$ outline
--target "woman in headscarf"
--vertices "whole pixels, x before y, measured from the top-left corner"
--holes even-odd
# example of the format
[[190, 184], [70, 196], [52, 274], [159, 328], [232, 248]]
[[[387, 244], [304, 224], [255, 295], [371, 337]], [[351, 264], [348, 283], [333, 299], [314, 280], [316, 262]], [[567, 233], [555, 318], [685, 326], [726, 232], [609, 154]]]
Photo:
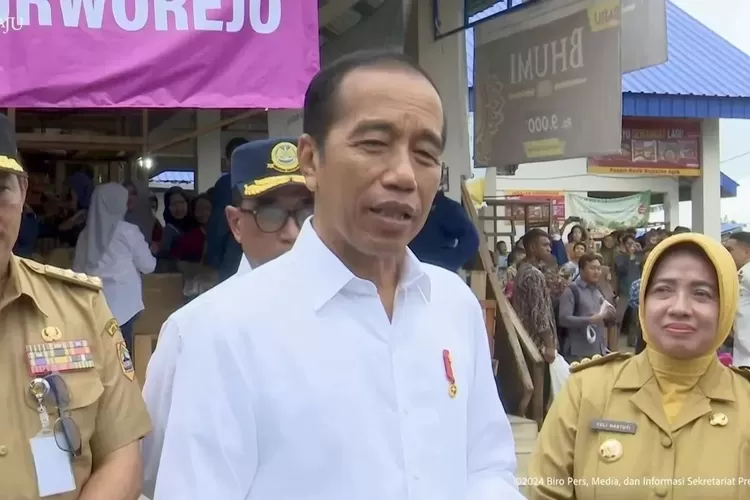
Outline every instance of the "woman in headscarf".
[[141, 275], [153, 272], [157, 262], [139, 228], [124, 220], [127, 209], [128, 192], [121, 184], [109, 183], [98, 186], [94, 191], [87, 217], [86, 226], [79, 238], [75, 249], [73, 270], [101, 278], [105, 297], [114, 317], [121, 326], [122, 335], [131, 353], [133, 328], [137, 316], [143, 309]]
[[183, 234], [176, 243], [172, 245], [172, 249], [170, 253], [170, 257], [176, 260], [191, 262], [203, 262], [206, 249], [206, 228], [211, 215], [212, 207], [210, 199], [207, 194], [202, 194], [192, 200], [191, 207], [192, 215], [196, 223], [196, 227]]
[[159, 253], [159, 257], [168, 258], [170, 254], [172, 247], [182, 235], [196, 227], [195, 221], [191, 213], [189, 198], [183, 189], [179, 187], [172, 187], [165, 192], [164, 197], [164, 208], [163, 217], [165, 224]]
[[734, 261], [720, 243], [700, 234], [688, 233], [666, 239], [653, 249], [646, 261], [641, 282], [639, 315], [647, 348], [636, 356], [615, 353], [576, 364], [562, 391], [557, 395], [542, 428], [529, 464], [529, 498], [536, 500], [629, 500], [650, 498], [689, 499], [750, 499], [750, 487], [740, 479], [750, 477], [750, 376], [747, 371], [723, 366], [716, 353], [730, 332], [737, 308], [739, 289]]
[[139, 227], [146, 241], [150, 245], [154, 242], [159, 242], [161, 239], [162, 228], [152, 208], [151, 197], [148, 187], [144, 182], [130, 181], [123, 184], [128, 191], [128, 198], [127, 211], [125, 220]]

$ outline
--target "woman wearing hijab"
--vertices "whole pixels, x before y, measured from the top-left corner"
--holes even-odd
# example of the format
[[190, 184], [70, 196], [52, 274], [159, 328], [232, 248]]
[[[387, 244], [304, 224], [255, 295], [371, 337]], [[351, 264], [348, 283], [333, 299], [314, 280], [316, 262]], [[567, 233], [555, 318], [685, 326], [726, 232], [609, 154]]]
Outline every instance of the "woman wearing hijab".
[[725, 498], [738, 500], [750, 498], [750, 486], [740, 480], [750, 476], [750, 376], [747, 371], [726, 367], [719, 362], [716, 352], [730, 332], [736, 311], [739, 289], [732, 257], [719, 243], [703, 235], [688, 233], [667, 239], [655, 247], [646, 260], [641, 281], [639, 315], [647, 348], [636, 356], [615, 353], [575, 365], [562, 391], [557, 395], [542, 428], [529, 464], [529, 499], [626, 500], [667, 497], [672, 500]]
[[206, 228], [211, 215], [212, 207], [210, 199], [207, 194], [202, 194], [192, 200], [191, 207], [192, 216], [197, 226], [183, 234], [176, 243], [172, 245], [172, 249], [170, 253], [171, 258], [177, 260], [191, 262], [203, 262], [206, 249]]
[[121, 184], [109, 183], [98, 186], [94, 191], [87, 217], [86, 226], [79, 238], [75, 249], [73, 270], [102, 278], [104, 296], [115, 318], [121, 326], [122, 334], [131, 353], [133, 328], [137, 314], [143, 310], [141, 275], [153, 272], [157, 262], [138, 226], [124, 220], [127, 210], [128, 192]]
[[172, 187], [164, 193], [164, 208], [163, 217], [165, 224], [159, 253], [159, 257], [164, 258], [168, 258], [173, 246], [181, 236], [197, 226], [190, 210], [190, 204], [188, 196], [182, 188], [178, 187]]

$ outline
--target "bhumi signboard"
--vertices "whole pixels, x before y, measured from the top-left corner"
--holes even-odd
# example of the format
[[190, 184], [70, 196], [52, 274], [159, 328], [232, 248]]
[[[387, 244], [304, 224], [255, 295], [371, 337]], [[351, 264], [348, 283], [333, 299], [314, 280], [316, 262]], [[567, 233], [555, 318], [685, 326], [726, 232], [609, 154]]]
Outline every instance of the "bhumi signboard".
[[700, 155], [701, 141], [700, 122], [696, 120], [651, 120], [623, 118], [621, 150], [618, 154], [590, 158], [588, 162], [588, 171], [592, 173], [627, 174], [642, 176], [676, 176], [695, 177], [700, 176]]
[[[581, 157], [618, 151], [620, 144], [621, 103], [620, 28], [620, 1], [576, 2], [561, 0], [566, 7], [555, 10], [555, 1], [538, 4], [549, 11], [537, 17], [541, 22], [520, 21], [512, 13], [488, 22], [477, 29], [475, 60], [475, 159], [477, 166], [495, 166]], [[506, 17], [516, 25], [503, 26]], [[524, 10], [533, 13], [536, 5]]]

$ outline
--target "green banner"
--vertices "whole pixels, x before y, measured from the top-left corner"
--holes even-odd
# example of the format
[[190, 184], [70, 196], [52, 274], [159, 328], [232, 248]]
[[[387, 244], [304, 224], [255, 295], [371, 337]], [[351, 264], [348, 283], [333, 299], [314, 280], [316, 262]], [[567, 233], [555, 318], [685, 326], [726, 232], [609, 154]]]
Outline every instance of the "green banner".
[[651, 198], [651, 192], [643, 192], [638, 194], [626, 197], [606, 199], [586, 197], [572, 194], [568, 196], [568, 210], [571, 215], [580, 217], [588, 232], [595, 237], [601, 237], [615, 230], [631, 228], [638, 228], [645, 227], [649, 221]]

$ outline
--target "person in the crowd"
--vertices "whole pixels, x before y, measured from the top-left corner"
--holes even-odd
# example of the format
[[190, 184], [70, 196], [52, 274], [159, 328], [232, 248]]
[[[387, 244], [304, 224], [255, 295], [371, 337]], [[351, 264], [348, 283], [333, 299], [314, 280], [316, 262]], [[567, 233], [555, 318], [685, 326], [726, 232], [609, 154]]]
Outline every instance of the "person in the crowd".
[[576, 223], [571, 229], [567, 236], [567, 241], [566, 248], [567, 256], [569, 260], [573, 258], [574, 250], [574, 244], [578, 242], [584, 242], [588, 239], [588, 235], [586, 231], [582, 225]]
[[[275, 138], [249, 142], [235, 149], [233, 153], [230, 172], [234, 193], [232, 206], [226, 207], [226, 217], [233, 236], [243, 249], [244, 256], [235, 276], [240, 276], [271, 261], [292, 248], [303, 222], [312, 212], [312, 194], [305, 185], [298, 166], [291, 171], [294, 177], [267, 166], [273, 164], [272, 153], [278, 145], [288, 153], [296, 150], [296, 138]], [[171, 409], [172, 387], [176, 365], [182, 349], [183, 337], [188, 335], [210, 308], [211, 303], [234, 278], [230, 278], [171, 315], [162, 328], [156, 349], [149, 362], [144, 390], [144, 396], [154, 424], [154, 432], [144, 440], [142, 448], [144, 463], [144, 493], [150, 497], [154, 492], [165, 433]], [[236, 300], [243, 301], [243, 296], [238, 296]], [[289, 182], [278, 183], [278, 179]]]
[[508, 268], [508, 260], [509, 254], [507, 242], [505, 240], [501, 240], [496, 243], [496, 253], [495, 251], [496, 259], [496, 264], [498, 271], [504, 269]]
[[687, 227], [683, 226], [678, 226], [673, 230], [672, 234], [675, 235], [687, 233], [691, 232], [691, 229]]
[[87, 167], [83, 166], [78, 168], [70, 176], [67, 181], [67, 185], [74, 195], [76, 202], [75, 210], [86, 210], [89, 208], [93, 194], [95, 184], [93, 178], [93, 172]]
[[583, 255], [587, 253], [587, 247], [586, 243], [582, 241], [578, 241], [573, 244], [573, 250], [569, 261], [561, 267], [560, 272], [571, 281], [575, 281], [579, 277], [580, 271], [579, 260]]
[[[640, 294], [641, 278], [632, 283], [629, 298], [629, 303], [632, 310], [637, 314], [639, 314], [640, 304]], [[637, 336], [635, 348], [635, 353], [638, 354], [642, 352], [646, 347], [642, 332], [642, 328], [639, 320], [636, 326], [637, 332]]]
[[78, 201], [78, 197], [75, 190], [70, 189], [62, 202], [58, 205], [58, 209], [53, 211], [51, 215], [51, 226], [50, 230], [45, 232], [59, 241], [63, 246], [74, 247], [78, 238], [86, 223], [87, 209]]
[[28, 183], [25, 170], [19, 160], [11, 123], [3, 114], [0, 119], [0, 301], [0, 392], [3, 396], [0, 412], [0, 496], [4, 499], [79, 499], [138, 500], [141, 487], [141, 464], [138, 441], [150, 431], [150, 423], [134, 373], [132, 362], [117, 324], [108, 307], [98, 279], [15, 256], [11, 252], [19, 230]]
[[172, 247], [170, 254], [170, 258], [177, 260], [189, 262], [203, 262], [206, 245], [206, 237], [207, 225], [212, 213], [212, 206], [209, 198], [205, 193], [194, 198], [191, 203], [191, 216], [197, 225], [182, 235]]
[[[161, 224], [156, 216], [156, 210], [158, 207], [158, 199], [149, 191], [147, 183], [142, 181], [130, 181], [123, 184], [126, 188], [128, 192], [128, 197], [127, 212], [125, 217], [125, 221], [138, 226], [148, 244], [161, 241], [162, 228]], [[157, 208], [154, 208], [154, 201], [156, 201]]]
[[601, 276], [601, 256], [591, 253], [587, 253], [580, 256], [578, 262], [580, 274], [563, 293], [560, 301], [558, 318], [560, 326], [566, 329], [567, 334], [561, 350], [563, 355], [568, 362], [578, 361], [597, 355], [605, 355], [608, 350], [606, 331], [604, 321], [614, 315], [615, 310], [613, 305], [606, 303], [605, 298], [599, 288], [599, 283]]
[[623, 236], [622, 243], [625, 250], [623, 254], [616, 256], [615, 261], [618, 286], [618, 294], [617, 313], [616, 317], [618, 329], [627, 335], [628, 346], [634, 347], [636, 342], [636, 333], [633, 327], [635, 320], [633, 313], [629, 306], [629, 294], [630, 288], [633, 282], [641, 277], [641, 271], [643, 260], [643, 256], [639, 251], [634, 237], [629, 233]]
[[517, 265], [526, 258], [525, 252], [516, 248], [514, 248], [508, 255], [508, 265], [506, 269], [500, 270], [498, 272], [498, 276], [500, 285], [505, 291], [506, 296], [510, 298], [512, 294], [512, 285], [517, 273]]
[[20, 257], [31, 258], [35, 251], [36, 247], [37, 238], [39, 234], [39, 222], [37, 216], [29, 205], [25, 203], [24, 207], [18, 237], [12, 253]]
[[168, 258], [174, 244], [187, 232], [196, 227], [196, 223], [190, 209], [190, 203], [188, 195], [182, 188], [176, 186], [167, 190], [164, 195], [164, 206], [163, 217], [165, 224], [160, 245], [159, 257], [164, 258]]
[[410, 249], [420, 261], [438, 266], [451, 271], [457, 271], [476, 255], [479, 247], [479, 237], [476, 229], [461, 204], [447, 197], [441, 189], [436, 195], [426, 222], [421, 230], [409, 245]]
[[555, 309], [548, 285], [544, 270], [551, 258], [550, 238], [543, 230], [536, 228], [527, 232], [523, 238], [527, 258], [519, 264], [513, 288], [513, 307], [524, 327], [535, 343], [546, 363], [543, 399], [546, 406], [551, 397], [551, 389], [549, 369], [548, 365], [554, 361], [558, 350], [557, 339], [557, 329], [555, 315]]
[[618, 254], [617, 247], [617, 233], [611, 233], [603, 236], [601, 243], [601, 247], [598, 253], [602, 256], [602, 265], [614, 271], [615, 267], [615, 259]]
[[[750, 431], [750, 371], [723, 367], [715, 353], [732, 329], [739, 294], [734, 261], [719, 242], [700, 234], [689, 233], [670, 237], [654, 248], [645, 262], [640, 291], [640, 318], [647, 349], [635, 356], [618, 352], [572, 367], [572, 372], [544, 422], [530, 460], [528, 476], [547, 480], [531, 482], [527, 493], [531, 500], [627, 500], [651, 498], [694, 499], [747, 498], [747, 486], [737, 479], [750, 476], [750, 463], [747, 459], [746, 437]], [[591, 478], [607, 479], [603, 484]]]
[[239, 137], [234, 137], [227, 143], [224, 153], [223, 172], [226, 172], [215, 182], [213, 196], [209, 199], [212, 203], [212, 214], [208, 224], [206, 237], [207, 242], [205, 263], [216, 269], [219, 282], [223, 281], [233, 275], [237, 270], [241, 262], [243, 252], [230, 230], [225, 214], [225, 208], [232, 205], [233, 201], [232, 179], [230, 175], [233, 152], [239, 147], [247, 143], [246, 139]]
[[[522, 498], [515, 485], [515, 452], [509, 423], [499, 399], [491, 366], [484, 318], [476, 297], [456, 273], [420, 262], [407, 247], [427, 219], [440, 182], [445, 133], [444, 113], [439, 95], [427, 75], [400, 52], [355, 52], [327, 66], [313, 78], [306, 93], [298, 159], [307, 186], [314, 194], [314, 215], [303, 227], [291, 251], [232, 282], [210, 303], [211, 321], [202, 314], [185, 341], [175, 374], [173, 396], [154, 500], [205, 498], [367, 500], [443, 497], [453, 499], [500, 498], [514, 500]], [[296, 162], [289, 149], [280, 160], [279, 169], [290, 169]]]
[[740, 289], [740, 295], [734, 327], [732, 355], [733, 363], [737, 366], [750, 366], [750, 232], [738, 232], [733, 234], [723, 243], [735, 262]]
[[108, 183], [96, 187], [93, 194], [85, 228], [80, 236], [75, 249], [73, 264], [73, 270], [101, 278], [105, 297], [119, 325], [128, 348], [132, 353], [133, 337], [133, 327], [138, 314], [144, 309], [141, 274], [148, 274], [154, 271], [157, 261], [138, 226], [124, 220], [126, 215], [128, 195], [127, 189], [120, 184]]

